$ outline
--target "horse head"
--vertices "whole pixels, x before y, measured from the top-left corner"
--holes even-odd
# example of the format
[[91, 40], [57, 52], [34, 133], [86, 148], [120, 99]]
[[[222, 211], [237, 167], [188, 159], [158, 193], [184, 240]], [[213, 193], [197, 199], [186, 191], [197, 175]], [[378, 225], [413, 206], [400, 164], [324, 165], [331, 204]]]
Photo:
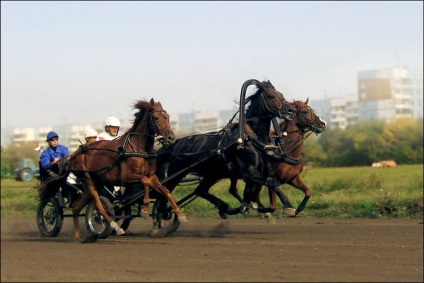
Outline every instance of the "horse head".
[[312, 108], [308, 104], [309, 98], [305, 102], [299, 101], [293, 101], [293, 105], [294, 105], [296, 109], [296, 113], [295, 118], [298, 122], [296, 123], [300, 130], [304, 131], [304, 132], [308, 131], [312, 131], [316, 134], [322, 133], [327, 127], [327, 123], [321, 117], [317, 116]]
[[[143, 101], [139, 101], [134, 105], [134, 109], [139, 109], [140, 111], [134, 114], [135, 118], [134, 126], [136, 126], [142, 119], [145, 113], [147, 112], [148, 118], [147, 124], [148, 126], [149, 134], [155, 136], [160, 142], [164, 144], [169, 144], [175, 141], [175, 135], [171, 127], [170, 122], [170, 117], [168, 113], [164, 110], [160, 102], [155, 102], [153, 98], [149, 102]], [[133, 131], [138, 132], [135, 128]]]
[[259, 89], [258, 90], [256, 95], [261, 98], [262, 102], [261, 106], [262, 108], [263, 114], [269, 114], [274, 117], [283, 117], [280, 115], [286, 111], [287, 102], [282, 93], [276, 90], [270, 81], [263, 81], [257, 85]]
[[154, 128], [159, 141], [164, 144], [172, 144], [175, 140], [175, 135], [172, 129], [170, 122], [170, 117], [168, 113], [164, 110], [160, 102], [155, 103], [153, 98], [149, 101], [153, 107], [150, 117], [150, 123]]

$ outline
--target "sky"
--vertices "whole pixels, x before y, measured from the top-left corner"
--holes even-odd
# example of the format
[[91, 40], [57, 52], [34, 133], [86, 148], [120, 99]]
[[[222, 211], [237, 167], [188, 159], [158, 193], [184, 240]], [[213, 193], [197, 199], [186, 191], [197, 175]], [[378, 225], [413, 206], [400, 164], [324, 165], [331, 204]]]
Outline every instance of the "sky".
[[397, 67], [423, 69], [423, 1], [417, 1], [327, 1], [162, 1], [1, 1], [1, 127], [46, 127], [55, 125], [98, 123], [113, 115], [124, 121], [133, 119], [133, 105], [138, 100], [159, 100], [170, 115], [195, 111], [212, 111], [234, 109], [238, 106], [242, 84], [248, 79], [268, 80], [289, 100], [315, 100], [357, 94], [357, 73], [361, 71]]

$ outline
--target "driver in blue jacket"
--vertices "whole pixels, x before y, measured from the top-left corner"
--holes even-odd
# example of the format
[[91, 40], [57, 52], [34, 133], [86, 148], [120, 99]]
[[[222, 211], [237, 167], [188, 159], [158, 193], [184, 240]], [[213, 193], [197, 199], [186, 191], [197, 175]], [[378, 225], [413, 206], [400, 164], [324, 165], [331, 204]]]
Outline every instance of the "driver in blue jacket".
[[47, 173], [49, 177], [57, 177], [57, 175], [52, 168], [57, 168], [58, 162], [65, 157], [69, 156], [69, 151], [67, 147], [59, 144], [59, 136], [55, 131], [50, 131], [47, 135], [46, 142], [48, 143], [48, 147], [41, 153], [40, 158], [40, 165], [42, 170]]

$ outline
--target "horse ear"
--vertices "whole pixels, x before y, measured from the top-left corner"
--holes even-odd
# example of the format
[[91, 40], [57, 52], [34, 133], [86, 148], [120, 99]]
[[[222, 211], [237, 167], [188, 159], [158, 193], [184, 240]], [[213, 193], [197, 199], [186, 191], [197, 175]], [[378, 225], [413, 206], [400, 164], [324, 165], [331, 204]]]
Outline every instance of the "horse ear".
[[309, 100], [309, 96], [305, 102], [306, 105], [308, 105]]
[[154, 105], [154, 100], [155, 99], [151, 98], [150, 103], [152, 105]]

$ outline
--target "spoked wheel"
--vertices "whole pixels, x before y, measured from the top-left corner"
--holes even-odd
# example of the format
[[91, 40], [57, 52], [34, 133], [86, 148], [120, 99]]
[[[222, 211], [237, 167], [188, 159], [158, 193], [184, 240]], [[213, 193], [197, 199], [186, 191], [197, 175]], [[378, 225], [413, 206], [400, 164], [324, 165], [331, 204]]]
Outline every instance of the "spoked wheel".
[[56, 197], [52, 197], [45, 200], [41, 200], [37, 208], [37, 225], [40, 232], [43, 236], [50, 237], [56, 237], [60, 232], [62, 228], [63, 224], [63, 210], [59, 203], [58, 199]]
[[151, 232], [151, 236], [165, 236], [170, 235], [177, 231], [180, 225], [177, 215], [173, 213], [170, 206], [166, 205], [166, 207], [162, 208], [163, 204], [158, 200], [156, 200], [153, 206], [152, 215], [154, 226]]
[[[88, 231], [93, 234], [97, 235], [97, 238], [101, 239], [105, 239], [110, 235], [113, 230], [111, 226], [107, 221], [99, 212], [95, 206], [94, 201], [91, 201], [87, 206], [85, 218]], [[113, 219], [115, 218], [115, 213], [113, 207], [110, 201], [104, 196], [100, 196], [100, 199], [103, 205], [109, 216]]]

